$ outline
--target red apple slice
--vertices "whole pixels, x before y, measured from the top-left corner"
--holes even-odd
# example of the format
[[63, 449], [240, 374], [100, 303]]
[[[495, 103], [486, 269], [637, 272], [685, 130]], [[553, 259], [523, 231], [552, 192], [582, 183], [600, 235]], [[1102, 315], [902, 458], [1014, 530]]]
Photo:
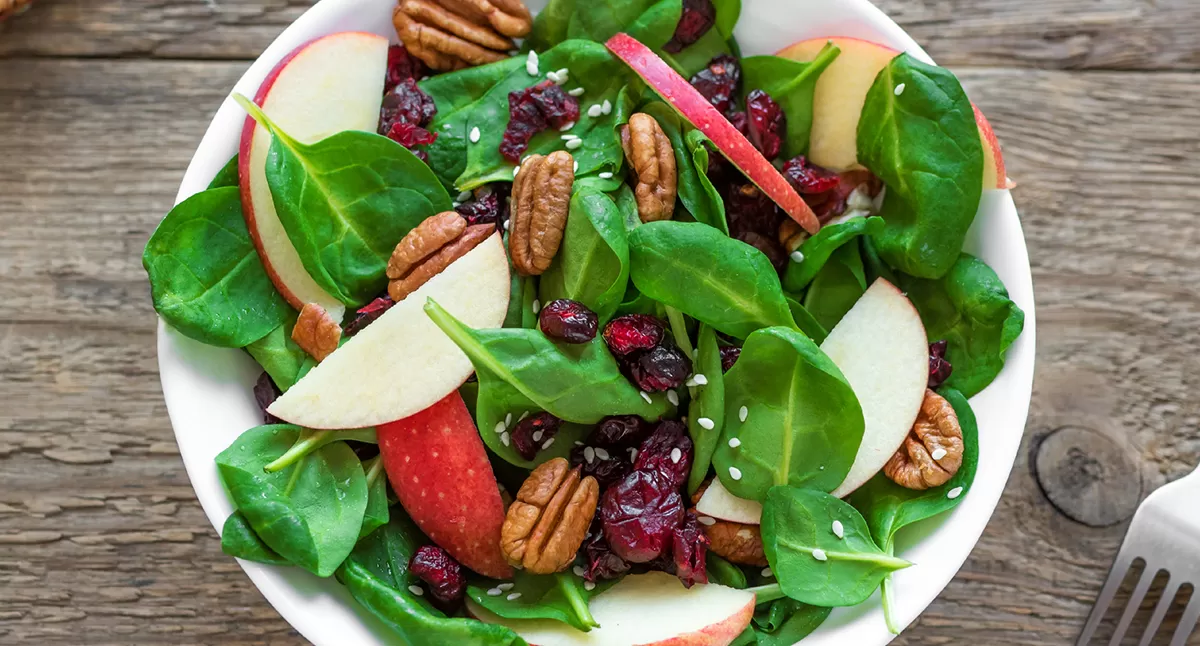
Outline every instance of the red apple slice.
[[745, 174], [751, 181], [809, 233], [814, 235], [821, 227], [814, 213], [795, 190], [770, 162], [702, 95], [652, 51], [640, 42], [624, 33], [618, 33], [607, 41], [606, 47], [624, 62], [685, 119], [706, 135], [721, 153]]
[[[362, 32], [339, 32], [306, 43], [284, 58], [265, 79], [254, 100], [277, 125], [298, 141], [311, 144], [343, 130], [374, 131], [378, 122], [386, 73], [388, 40], [380, 36]], [[267, 273], [278, 290], [292, 306], [299, 310], [309, 302], [320, 304], [337, 320], [341, 320], [345, 307], [316, 283], [304, 267], [277, 215], [265, 175], [265, 164], [272, 136], [249, 116], [244, 125], [239, 153], [239, 170], [244, 216]]]
[[685, 590], [676, 577], [662, 572], [651, 572], [627, 577], [589, 602], [589, 609], [600, 626], [585, 634], [564, 623], [551, 620], [503, 619], [467, 599], [469, 613], [481, 620], [510, 627], [533, 646], [629, 646], [633, 644], [644, 646], [723, 646], [732, 642], [749, 624], [754, 612], [755, 597], [753, 593], [715, 584], [697, 585]]
[[392, 487], [405, 510], [422, 531], [463, 565], [483, 575], [498, 579], [511, 578], [513, 574], [500, 549], [501, 529], [506, 515], [498, 484], [487, 458], [486, 450], [475, 425], [460, 395], [453, 392], [442, 400], [410, 417], [378, 426], [377, 434], [381, 455]]
[[1015, 185], [1007, 176], [1006, 167], [999, 142], [989, 122], [976, 105], [972, 103], [976, 121], [978, 126], [983, 144], [984, 156], [984, 189], [1014, 189]]
[[714, 478], [696, 505], [697, 513], [719, 519], [742, 524], [757, 525], [761, 524], [762, 506], [761, 502], [736, 497], [725, 489], [719, 478]]

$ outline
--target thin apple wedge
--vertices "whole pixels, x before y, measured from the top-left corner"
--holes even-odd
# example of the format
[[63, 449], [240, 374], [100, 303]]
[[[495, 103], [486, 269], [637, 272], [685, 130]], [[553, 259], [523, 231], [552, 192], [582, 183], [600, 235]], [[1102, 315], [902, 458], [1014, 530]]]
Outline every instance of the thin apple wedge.
[[737, 497], [730, 493], [722, 484], [719, 478], [714, 478], [696, 505], [696, 511], [701, 514], [722, 520], [744, 524], [757, 525], [761, 524], [762, 502]]

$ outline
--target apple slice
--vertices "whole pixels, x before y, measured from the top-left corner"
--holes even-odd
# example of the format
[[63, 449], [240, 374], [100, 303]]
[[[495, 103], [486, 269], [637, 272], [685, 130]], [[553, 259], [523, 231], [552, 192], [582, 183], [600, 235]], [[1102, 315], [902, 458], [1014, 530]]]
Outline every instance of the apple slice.
[[[375, 131], [378, 122], [386, 73], [388, 40], [380, 36], [362, 32], [339, 32], [306, 43], [284, 58], [265, 79], [253, 100], [277, 125], [298, 141], [311, 144], [344, 130]], [[339, 322], [342, 318], [345, 307], [315, 282], [304, 267], [277, 215], [266, 180], [265, 166], [271, 141], [270, 133], [248, 116], [243, 129], [239, 152], [239, 174], [244, 216], [250, 233], [268, 275], [280, 293], [296, 310], [311, 302], [319, 304]]]
[[469, 613], [485, 622], [509, 626], [530, 644], [538, 646], [628, 646], [635, 644], [646, 646], [724, 646], [732, 642], [749, 624], [754, 612], [755, 593], [714, 584], [697, 585], [685, 590], [676, 577], [662, 572], [627, 576], [611, 588], [590, 601], [589, 608], [600, 627], [584, 634], [565, 623], [549, 620], [503, 619], [467, 599]]
[[983, 144], [984, 158], [984, 181], [983, 186], [984, 190], [993, 189], [1007, 190], [1016, 186], [1007, 176], [1006, 167], [999, 142], [989, 122], [976, 105], [972, 103], [975, 117], [980, 133]]
[[624, 33], [618, 33], [607, 41], [606, 46], [615, 55], [624, 62], [685, 119], [707, 136], [721, 153], [810, 234], [814, 234], [821, 228], [817, 218], [804, 200], [770, 162], [702, 95], [652, 51], [640, 42]]
[[432, 406], [406, 418], [378, 426], [377, 433], [380, 450], [389, 481], [404, 509], [425, 534], [466, 567], [491, 578], [508, 580], [514, 573], [500, 550], [501, 530], [505, 517], [505, 507], [482, 440], [461, 396], [455, 391]]
[[510, 287], [508, 261], [499, 233], [492, 235], [386, 312], [322, 361], [271, 405], [268, 411], [281, 419], [311, 429], [344, 429], [369, 427], [404, 418], [424, 410], [459, 387], [474, 370], [467, 356], [427, 317], [422, 306], [431, 297], [462, 322], [472, 328], [493, 328], [501, 326], [507, 311]]
[[696, 505], [697, 512], [714, 518], [744, 524], [757, 525], [761, 524], [762, 504], [758, 501], [743, 499], [735, 496], [725, 489], [719, 478], [714, 478]]
[[875, 475], [900, 446], [912, 428], [924, 399], [929, 377], [929, 352], [925, 329], [918, 313], [906, 296], [891, 283], [882, 278], [876, 280], [828, 335], [820, 347], [840, 369], [859, 398], [865, 423], [863, 438], [854, 462], [845, 480], [832, 494], [841, 498], [849, 494]]

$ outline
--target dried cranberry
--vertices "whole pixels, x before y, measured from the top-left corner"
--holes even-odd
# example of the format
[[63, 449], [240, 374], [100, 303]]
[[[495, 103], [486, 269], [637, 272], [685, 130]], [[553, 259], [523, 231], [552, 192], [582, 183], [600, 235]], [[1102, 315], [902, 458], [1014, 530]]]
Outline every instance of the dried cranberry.
[[672, 346], [661, 345], [638, 355], [628, 364], [629, 376], [640, 389], [646, 392], [661, 392], [683, 385], [692, 369], [692, 361], [679, 348]]
[[345, 327], [344, 332], [346, 336], [353, 336], [383, 315], [387, 310], [395, 304], [393, 300], [385, 293], [375, 299], [364, 307], [357, 310], [356, 315]]
[[661, 475], [673, 487], [677, 488], [687, 480], [690, 470], [693, 452], [693, 442], [687, 433], [687, 429], [681, 422], [670, 420], [661, 421], [655, 431], [640, 445], [634, 465], [635, 470], [651, 470]]
[[[436, 141], [439, 133], [432, 133], [419, 126], [399, 122], [393, 124], [387, 135], [391, 139], [410, 150], [417, 146], [429, 145]], [[423, 151], [412, 151], [424, 161], [427, 160], [427, 154]]]
[[730, 109], [740, 80], [740, 65], [737, 59], [731, 55], [722, 54], [712, 59], [705, 68], [691, 78], [690, 83], [698, 91], [720, 112], [725, 113]]
[[778, 156], [782, 146], [782, 142], [786, 135], [786, 117], [780, 105], [765, 92], [759, 89], [755, 89], [748, 94], [746, 100], [746, 105], [749, 116], [749, 128], [752, 141], [767, 160], [773, 160]]
[[658, 318], [644, 314], [629, 314], [614, 319], [607, 324], [603, 333], [603, 337], [611, 352], [618, 356], [624, 356], [636, 351], [648, 350], [659, 345], [664, 338], [665, 326]]
[[629, 454], [626, 450], [613, 448], [586, 446], [576, 446], [572, 449], [569, 460], [572, 466], [580, 466], [582, 475], [594, 477], [602, 489], [606, 488], [624, 478], [633, 469], [633, 464]]
[[387, 58], [387, 70], [385, 80], [385, 94], [390, 92], [402, 82], [408, 79], [417, 80], [426, 74], [426, 69], [422, 61], [411, 55], [403, 45], [394, 45], [389, 48]]
[[467, 220], [468, 225], [485, 224], [495, 224], [499, 227], [507, 210], [507, 204], [503, 192], [495, 188], [489, 187], [477, 192], [474, 200], [460, 204], [454, 209]]
[[262, 411], [264, 423], [271, 424], [283, 423], [282, 420], [267, 412], [267, 408], [283, 393], [276, 385], [270, 376], [264, 371], [259, 377], [253, 390], [256, 401]]
[[837, 188], [841, 179], [837, 173], [811, 163], [803, 154], [786, 161], [782, 173], [792, 186], [802, 195], [817, 195]]
[[602, 523], [598, 517], [593, 523], [585, 540], [581, 551], [586, 561], [584, 578], [589, 581], [607, 580], [617, 578], [627, 573], [631, 568], [630, 564], [614, 553], [605, 538]]
[[623, 560], [633, 563], [648, 563], [661, 555], [670, 545], [675, 527], [680, 523], [684, 513], [683, 501], [677, 485], [655, 470], [636, 469], [604, 492], [600, 508], [600, 516], [603, 522], [604, 535], [613, 552]]
[[381, 114], [378, 133], [387, 136], [395, 123], [405, 123], [422, 127], [428, 124], [436, 114], [437, 110], [434, 101], [420, 89], [414, 79], [410, 78], [402, 81], [388, 94], [384, 97], [381, 110]]
[[935, 389], [941, 386], [951, 376], [953, 368], [951, 364], [945, 357], [948, 347], [948, 343], [945, 339], [929, 344], [929, 375], [928, 388]]
[[727, 213], [731, 236], [742, 240], [743, 234], [753, 232], [767, 238], [775, 238], [779, 224], [786, 215], [778, 207], [772, 199], [751, 183], [737, 184], [729, 191], [727, 202]]
[[727, 372], [736, 362], [740, 358], [741, 348], [734, 346], [723, 346], [719, 348], [723, 372]]
[[681, 17], [672, 38], [663, 48], [668, 53], [677, 53], [699, 40], [703, 36], [714, 26], [716, 18], [716, 10], [712, 0], [683, 0]]
[[672, 551], [674, 567], [674, 573], [687, 589], [698, 583], [705, 584], [709, 582], [706, 572], [706, 554], [710, 541], [703, 531], [694, 511], [688, 511], [680, 525], [674, 529]]
[[567, 94], [559, 85], [547, 80], [526, 89], [512, 92], [508, 95], [510, 115], [510, 119], [499, 148], [502, 155], [511, 162], [518, 163], [533, 136], [549, 127], [560, 128], [579, 119], [579, 105], [576, 98]]
[[750, 116], [744, 111], [732, 111], [726, 115], [730, 123], [747, 138], [751, 138], [751, 133]]
[[777, 270], [782, 270], [786, 265], [788, 258], [787, 253], [776, 237], [768, 237], [754, 231], [742, 231], [735, 238], [754, 247], [764, 254]]
[[552, 340], [576, 344], [589, 342], [596, 337], [598, 326], [597, 314], [579, 302], [567, 299], [557, 299], [545, 305], [539, 313], [539, 324], [543, 333]]
[[519, 421], [511, 433], [511, 438], [515, 449], [525, 460], [533, 460], [546, 443], [554, 438], [560, 427], [562, 420], [547, 412], [541, 412], [529, 416]]
[[598, 447], [622, 449], [639, 445], [650, 431], [650, 426], [640, 417], [636, 415], [618, 415], [607, 417], [601, 420], [586, 440], [589, 445]]
[[530, 97], [537, 105], [551, 127], [560, 128], [578, 121], [580, 114], [578, 100], [564, 91], [561, 86], [550, 81], [544, 81], [530, 88]]
[[414, 554], [409, 564], [409, 571], [427, 584], [433, 597], [445, 604], [454, 604], [461, 600], [465, 591], [466, 582], [461, 565], [457, 562], [442, 548], [434, 545], [426, 545], [419, 548]]

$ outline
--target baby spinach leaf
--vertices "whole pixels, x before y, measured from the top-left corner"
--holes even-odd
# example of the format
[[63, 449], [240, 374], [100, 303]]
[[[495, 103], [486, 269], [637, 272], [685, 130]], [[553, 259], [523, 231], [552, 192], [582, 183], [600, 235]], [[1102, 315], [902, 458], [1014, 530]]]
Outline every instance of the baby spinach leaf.
[[360, 461], [344, 442], [328, 444], [287, 468], [270, 474], [263, 469], [265, 465], [288, 451], [300, 436], [301, 428], [289, 425], [268, 425], [248, 430], [216, 458], [218, 472], [235, 505], [265, 544], [292, 563], [323, 577], [332, 574], [351, 551], [358, 539], [368, 498], [365, 476]]
[[238, 155], [235, 154], [233, 158], [220, 170], [209, 185], [209, 189], [229, 187], [239, 187], [239, 181]]
[[[695, 493], [707, 476], [712, 457], [721, 436], [725, 421], [725, 389], [720, 352], [716, 337], [711, 327], [702, 324], [699, 329], [694, 368], [695, 373], [706, 375], [707, 384], [696, 386], [688, 408], [688, 431], [694, 446], [693, 461], [687, 484], [688, 494]], [[712, 428], [707, 428], [699, 422], [703, 419], [710, 420]]]
[[539, 284], [542, 303], [548, 303], [561, 297], [583, 303], [597, 314], [602, 325], [614, 313], [625, 293], [629, 271], [629, 253], [626, 233], [621, 213], [612, 199], [603, 193], [588, 188], [576, 192], [571, 198], [568, 218], [560, 250], [551, 266], [541, 277]]
[[[712, 462], [724, 487], [737, 497], [763, 501], [773, 486], [784, 484], [830, 492], [842, 482], [854, 461], [865, 427], [858, 399], [840, 371], [813, 341], [791, 328], [773, 327], [758, 331], [748, 337], [738, 360], [725, 376], [725, 427]], [[740, 442], [733, 448], [728, 442], [735, 437]], [[745, 420], [741, 420], [743, 406], [746, 411]]]
[[976, 214], [982, 193], [983, 150], [971, 103], [955, 76], [950, 71], [923, 63], [907, 54], [898, 55], [880, 72], [867, 95], [857, 133], [858, 160], [882, 180], [888, 187], [880, 213], [887, 225], [877, 239], [880, 255], [892, 266], [915, 277], [936, 278], [945, 274], [958, 258], [968, 229]]
[[716, 554], [710, 551], [706, 555], [706, 568], [711, 582], [739, 589], [745, 589], [748, 585], [747, 578], [741, 568]]
[[656, 302], [642, 294], [631, 282], [627, 288], [626, 293], [617, 311], [617, 315], [622, 315], [635, 313], [655, 315], [659, 305]]
[[450, 197], [426, 164], [394, 140], [372, 133], [348, 131], [335, 134], [312, 145], [304, 144], [287, 135], [250, 101], [236, 94], [240, 104], [273, 135], [266, 164], [266, 176], [278, 215], [305, 268], [321, 287], [347, 305], [358, 306], [373, 299], [386, 285], [385, 267], [396, 244], [409, 231], [432, 214], [451, 209]]
[[883, 219], [876, 217], [856, 217], [843, 222], [823, 226], [818, 233], [805, 241], [799, 249], [804, 258], [800, 263], [788, 262], [782, 281], [785, 290], [798, 293], [810, 283], [830, 259], [834, 251], [847, 244], [856, 241], [859, 237], [879, 234], [884, 227]]
[[382, 457], [378, 456], [372, 460], [363, 463], [363, 468], [366, 473], [368, 496], [362, 525], [360, 529], [360, 538], [365, 537], [388, 522], [390, 516], [387, 489], [387, 478], [384, 472]]
[[224, 347], [242, 347], [263, 337], [295, 314], [268, 277], [250, 237], [242, 212], [240, 194], [238, 188], [226, 187], [203, 191], [177, 204], [158, 226], [146, 245], [142, 260], [150, 281], [154, 307], [167, 323], [185, 335], [207, 344]]
[[317, 430], [303, 429], [293, 445], [285, 453], [264, 466], [264, 471], [273, 472], [281, 470], [296, 464], [315, 451], [334, 442], [346, 440], [367, 443], [377, 443], [375, 428], [331, 430]]
[[831, 614], [832, 608], [815, 606], [802, 603], [789, 598], [772, 601], [769, 605], [757, 607], [753, 618], [758, 644], [764, 646], [792, 646], [815, 631]]
[[817, 81], [826, 68], [840, 55], [840, 49], [829, 41], [812, 62], [801, 62], [774, 56], [755, 56], [742, 59], [743, 88], [746, 93], [755, 89], [763, 90], [779, 103], [786, 117], [786, 136], [783, 149], [783, 158], [790, 158], [807, 152], [813, 122], [813, 98]]
[[790, 311], [794, 319], [799, 330], [805, 334], [817, 344], [822, 344], [828, 333], [806, 308], [796, 300], [790, 296], [785, 296]]
[[[873, 542], [867, 524], [854, 508], [839, 499], [821, 491], [780, 486], [771, 489], [764, 504], [761, 529], [766, 557], [784, 593], [795, 601], [825, 607], [850, 606], [863, 602], [874, 592], [889, 573], [910, 566], [908, 562], [887, 554]], [[842, 523], [844, 538], [838, 538], [831, 529], [834, 521]]]
[[[547, 619], [566, 623], [583, 632], [587, 632], [599, 626], [588, 608], [589, 599], [606, 588], [597, 587], [589, 592], [584, 586], [584, 581], [570, 571], [549, 575], [536, 575], [517, 569], [512, 582], [513, 587], [500, 595], [490, 595], [487, 590], [493, 590], [502, 581], [483, 580], [473, 581], [468, 585], [467, 594], [477, 604], [501, 617], [511, 619]], [[510, 600], [509, 596], [515, 593], [521, 596]]]
[[723, 333], [745, 339], [755, 330], [773, 325], [794, 326], [777, 274], [767, 257], [750, 245], [728, 237], [719, 230], [705, 224], [662, 221], [639, 226], [630, 234], [631, 276], [633, 282], [642, 293], [659, 302], [675, 308]]
[[568, 24], [568, 37], [603, 43], [618, 32], [625, 32], [652, 49], [659, 50], [671, 37], [680, 19], [682, 11], [682, 0], [626, 0], [621, 2], [577, 2]]
[[522, 49], [523, 52], [528, 50], [541, 51], [548, 49], [561, 42], [568, 39], [569, 24], [577, 3], [576, 0], [550, 0], [545, 8], [538, 12], [534, 19], [530, 35], [526, 39]]
[[640, 111], [654, 117], [670, 140], [675, 154], [677, 167], [677, 192], [679, 201], [696, 220], [728, 233], [723, 199], [707, 177], [708, 159], [707, 138], [699, 131], [684, 123], [673, 109], [661, 101], [654, 100], [641, 107]]
[[899, 287], [905, 290], [920, 314], [930, 341], [948, 340], [947, 358], [954, 368], [946, 384], [963, 392], [965, 396], [972, 397], [990, 384], [1003, 368], [1008, 349], [1023, 330], [1024, 313], [1009, 297], [1006, 288], [992, 269], [980, 259], [963, 253], [942, 279], [929, 280], [899, 275]]
[[260, 539], [241, 512], [236, 510], [227, 519], [221, 532], [221, 546], [224, 553], [231, 556], [245, 560], [272, 565], [290, 565], [289, 561], [270, 548]]
[[262, 338], [247, 345], [245, 349], [262, 367], [281, 391], [286, 391], [298, 380], [302, 366], [309, 357], [291, 338], [291, 332], [297, 315], [293, 311], [286, 320]]
[[538, 326], [538, 312], [535, 304], [538, 299], [538, 277], [534, 276], [523, 277], [523, 283], [521, 293], [522, 300], [521, 311], [521, 327], [525, 329], [536, 329]]
[[899, 285], [895, 272], [880, 258], [875, 242], [871, 236], [864, 236], [859, 239], [867, 284], [873, 284], [876, 279], [883, 278], [894, 285]]
[[714, 0], [713, 3], [716, 9], [716, 17], [715, 28], [723, 38], [729, 40], [733, 38], [733, 32], [741, 12], [741, 0]]
[[856, 245], [843, 245], [834, 251], [825, 265], [817, 274], [809, 286], [805, 296], [804, 305], [818, 323], [827, 330], [832, 330], [841, 319], [853, 306], [865, 291], [867, 286], [861, 258]]
[[754, 628], [748, 625], [728, 646], [752, 646], [758, 643], [757, 637]]

